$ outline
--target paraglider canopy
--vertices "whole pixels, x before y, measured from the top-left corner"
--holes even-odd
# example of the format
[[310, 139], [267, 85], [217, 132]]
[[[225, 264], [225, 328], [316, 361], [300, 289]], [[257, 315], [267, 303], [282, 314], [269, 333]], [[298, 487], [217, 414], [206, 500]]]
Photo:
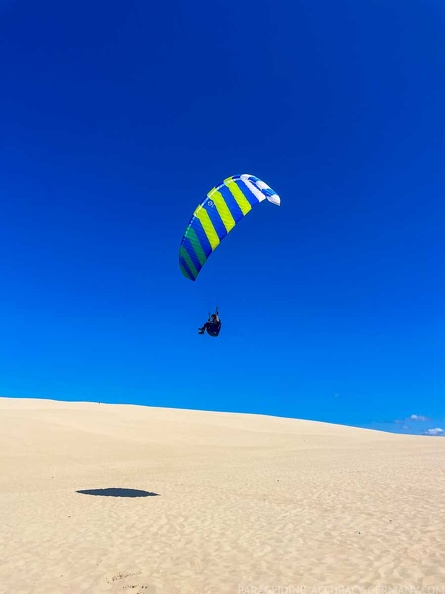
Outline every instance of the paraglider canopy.
[[181, 241], [179, 252], [179, 264], [182, 274], [188, 279], [195, 281], [208, 258], [232, 229], [258, 204], [266, 200], [276, 205], [280, 205], [280, 198], [274, 190], [258, 177], [247, 174], [230, 176], [209, 192], [206, 197], [195, 210], [191, 218]]

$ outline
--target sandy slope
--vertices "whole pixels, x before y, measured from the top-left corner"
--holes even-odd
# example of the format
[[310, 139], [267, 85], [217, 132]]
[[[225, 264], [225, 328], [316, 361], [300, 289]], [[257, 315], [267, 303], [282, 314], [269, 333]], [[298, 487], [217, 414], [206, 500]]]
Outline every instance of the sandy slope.
[[[147, 594], [204, 593], [303, 592], [302, 586], [369, 586], [400, 585], [418, 587], [445, 585], [445, 438], [394, 435], [320, 423], [271, 417], [98, 404], [2, 398], [0, 402], [0, 593], [46, 594], [120, 592]], [[131, 495], [135, 489], [157, 494], [143, 497], [90, 495], [78, 491], [116, 489], [112, 495]]]

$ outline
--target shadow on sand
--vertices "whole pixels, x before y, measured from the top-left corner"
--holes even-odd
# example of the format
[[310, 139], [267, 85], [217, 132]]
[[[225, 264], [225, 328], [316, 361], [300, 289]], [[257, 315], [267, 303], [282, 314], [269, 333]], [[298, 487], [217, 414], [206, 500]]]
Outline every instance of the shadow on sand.
[[132, 498], [141, 497], [145, 497], [158, 496], [159, 494], [142, 490], [121, 488], [107, 488], [103, 489], [98, 489], [80, 490], [76, 491], [77, 493], [96, 496], [123, 497]]

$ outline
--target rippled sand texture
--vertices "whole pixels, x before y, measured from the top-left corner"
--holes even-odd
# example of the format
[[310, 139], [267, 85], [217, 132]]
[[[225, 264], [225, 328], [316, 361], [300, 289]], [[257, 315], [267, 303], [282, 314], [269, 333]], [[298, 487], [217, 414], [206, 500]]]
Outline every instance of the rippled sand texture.
[[328, 424], [271, 417], [85, 403], [68, 403], [40, 400], [0, 399], [0, 592], [7, 594], [124, 593], [144, 594], [207, 593], [274, 592], [314, 586], [364, 586], [401, 585], [414, 587], [445, 585], [445, 438], [394, 435]]

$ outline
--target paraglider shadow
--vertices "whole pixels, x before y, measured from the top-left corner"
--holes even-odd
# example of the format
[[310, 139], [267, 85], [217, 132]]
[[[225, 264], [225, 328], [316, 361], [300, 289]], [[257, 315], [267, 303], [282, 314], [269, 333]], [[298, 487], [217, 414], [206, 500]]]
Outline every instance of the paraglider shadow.
[[149, 492], [144, 490], [133, 489], [119, 488], [105, 488], [103, 489], [96, 489], [78, 490], [75, 492], [82, 494], [96, 496], [119, 497], [135, 498], [140, 497], [144, 497], [159, 496], [159, 494], [153, 492]]

